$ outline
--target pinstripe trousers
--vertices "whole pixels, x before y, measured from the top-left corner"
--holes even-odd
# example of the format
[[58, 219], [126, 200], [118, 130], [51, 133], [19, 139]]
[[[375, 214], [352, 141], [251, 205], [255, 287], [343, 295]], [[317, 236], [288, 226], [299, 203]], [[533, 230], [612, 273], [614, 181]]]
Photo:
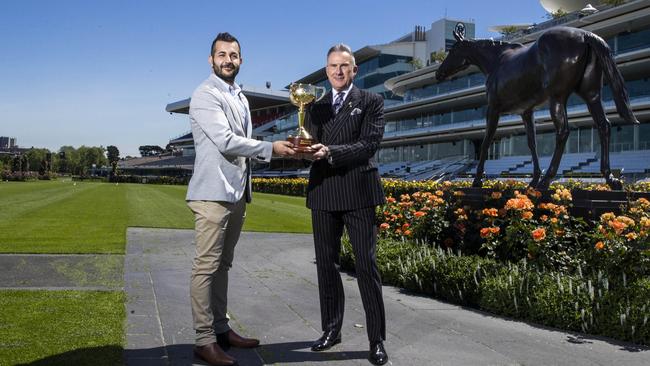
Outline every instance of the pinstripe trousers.
[[374, 342], [382, 341], [386, 338], [385, 325], [385, 314], [380, 276], [376, 263], [376, 253], [377, 231], [375, 223], [375, 207], [369, 207], [350, 211], [332, 211], [312, 210], [312, 220], [317, 269], [322, 327], [323, 331], [335, 330], [340, 332], [342, 327], [344, 312], [344, 294], [342, 282], [337, 266], [341, 245], [341, 239], [344, 227], [348, 233], [355, 257], [355, 265], [358, 284], [366, 317], [366, 325], [369, 341]]

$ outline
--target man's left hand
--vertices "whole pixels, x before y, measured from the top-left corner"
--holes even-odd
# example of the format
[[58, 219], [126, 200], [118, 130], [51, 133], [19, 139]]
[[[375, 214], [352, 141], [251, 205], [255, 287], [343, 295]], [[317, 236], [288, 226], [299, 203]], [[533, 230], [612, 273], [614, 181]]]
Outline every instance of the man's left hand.
[[326, 159], [330, 156], [330, 151], [328, 147], [324, 145], [319, 143], [311, 146], [311, 149], [315, 151], [313, 154], [313, 159], [315, 160]]

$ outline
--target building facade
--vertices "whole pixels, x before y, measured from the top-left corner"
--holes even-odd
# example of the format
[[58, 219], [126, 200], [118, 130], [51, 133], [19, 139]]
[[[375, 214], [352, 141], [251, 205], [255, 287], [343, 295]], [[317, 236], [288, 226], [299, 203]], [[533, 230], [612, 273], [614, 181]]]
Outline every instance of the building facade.
[[[411, 179], [425, 179], [461, 175], [473, 171], [485, 129], [486, 96], [485, 91], [485, 77], [475, 68], [469, 68], [450, 80], [439, 82], [435, 81], [435, 72], [440, 64], [433, 64], [422, 69], [386, 81], [386, 87], [403, 98], [403, 102], [385, 107], [386, 128], [378, 159], [384, 168], [383, 173]], [[642, 178], [650, 174], [650, 36], [650, 1], [632, 1], [616, 7], [600, 6], [597, 12], [588, 14], [577, 11], [566, 16], [524, 29], [509, 35], [507, 41], [531, 44], [548, 28], [559, 25], [581, 28], [598, 34], [608, 42], [614, 54], [618, 67], [625, 79], [634, 113], [640, 121], [640, 125], [621, 125], [612, 98], [611, 90], [605, 85], [603, 100], [608, 117], [613, 124], [610, 147], [612, 167], [632, 179]], [[596, 129], [584, 103], [575, 95], [571, 95], [567, 107], [571, 132], [558, 175], [563, 176], [598, 175], [600, 168], [600, 143]], [[486, 171], [487, 176], [514, 176], [532, 174], [532, 163], [523, 125], [518, 115], [501, 116], [495, 139], [490, 148]], [[545, 105], [535, 111], [538, 152], [542, 169], [546, 169], [555, 146], [555, 133], [548, 109]]]

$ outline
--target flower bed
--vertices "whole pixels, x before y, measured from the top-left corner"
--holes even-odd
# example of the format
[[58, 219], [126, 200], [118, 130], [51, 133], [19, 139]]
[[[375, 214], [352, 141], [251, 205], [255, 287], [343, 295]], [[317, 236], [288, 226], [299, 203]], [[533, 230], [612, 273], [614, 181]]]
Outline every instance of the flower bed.
[[[463, 203], [465, 183], [402, 182], [394, 180], [383, 180], [388, 202], [376, 210], [380, 240], [377, 250], [377, 261], [384, 282], [458, 303], [476, 307], [498, 314], [532, 321], [559, 328], [609, 336], [628, 341], [650, 344], [650, 203], [647, 198], [637, 198], [626, 203], [616, 212], [607, 212], [593, 219], [572, 216], [572, 189], [609, 190], [605, 185], [589, 185], [574, 181], [552, 185], [550, 194], [544, 195], [518, 181], [489, 181], [484, 186], [486, 194], [479, 209]], [[277, 180], [253, 181], [257, 188], [269, 189], [277, 182], [273, 193], [305, 194], [306, 179]], [[341, 257], [342, 267], [350, 269], [354, 268], [354, 260], [349, 243], [345, 240]], [[650, 184], [644, 183], [625, 187], [631, 191], [650, 192]]]
[[[406, 240], [380, 239], [377, 249], [377, 261], [383, 283], [405, 288], [414, 292], [428, 294], [451, 302], [483, 309], [492, 313], [530, 321], [567, 330], [607, 336], [642, 344], [650, 345], [650, 326], [648, 322], [650, 306], [650, 279], [646, 277], [630, 281], [623, 273], [618, 277], [607, 276], [602, 270], [588, 271], [580, 269], [573, 274], [541, 268], [523, 260], [516, 263], [508, 263], [475, 255], [463, 255], [448, 249], [437, 248]], [[354, 270], [354, 257], [349, 241], [344, 237], [341, 258], [342, 267], [348, 270]]]

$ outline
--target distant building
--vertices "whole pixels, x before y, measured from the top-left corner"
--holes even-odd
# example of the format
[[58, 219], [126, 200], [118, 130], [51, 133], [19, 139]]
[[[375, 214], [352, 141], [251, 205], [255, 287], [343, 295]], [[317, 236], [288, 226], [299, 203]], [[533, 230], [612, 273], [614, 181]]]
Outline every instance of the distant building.
[[0, 150], [11, 150], [18, 147], [16, 143], [16, 139], [17, 138], [13, 137], [0, 136]]

